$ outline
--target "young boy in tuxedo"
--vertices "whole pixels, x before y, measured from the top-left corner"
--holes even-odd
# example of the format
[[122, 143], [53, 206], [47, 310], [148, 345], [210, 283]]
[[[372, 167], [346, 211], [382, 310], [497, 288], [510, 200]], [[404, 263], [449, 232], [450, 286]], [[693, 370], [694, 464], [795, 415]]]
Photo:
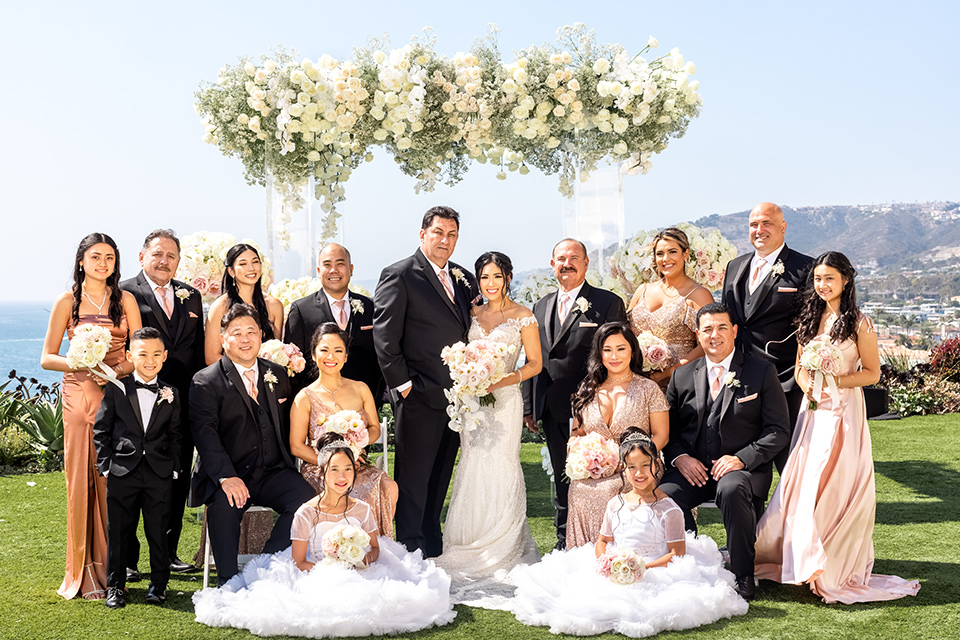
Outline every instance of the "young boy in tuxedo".
[[150, 556], [151, 579], [146, 598], [148, 604], [162, 605], [166, 599], [165, 591], [170, 572], [169, 552], [167, 538], [172, 497], [172, 483], [181, 469], [180, 450], [180, 403], [175, 387], [158, 383], [157, 376], [167, 356], [161, 335], [156, 328], [145, 327], [133, 333], [126, 359], [134, 364], [134, 373], [121, 380], [124, 390], [108, 383], [93, 427], [98, 469], [107, 480], [108, 553], [107, 558], [107, 607], [118, 608], [125, 606], [126, 544], [135, 533], [141, 509]]

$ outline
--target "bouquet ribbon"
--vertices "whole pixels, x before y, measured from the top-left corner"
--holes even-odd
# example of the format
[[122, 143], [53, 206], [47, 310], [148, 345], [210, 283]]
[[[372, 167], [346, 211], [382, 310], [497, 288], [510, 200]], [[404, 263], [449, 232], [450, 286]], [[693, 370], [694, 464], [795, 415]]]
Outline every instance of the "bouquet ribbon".
[[815, 409], [822, 398], [825, 381], [827, 386], [830, 397], [837, 401], [840, 398], [835, 376], [818, 371], [817, 370], [814, 374], [813, 398], [810, 404], [810, 409]]
[[99, 375], [108, 379], [112, 383], [116, 385], [121, 391], [126, 392], [124, 385], [118, 379], [115, 372], [110, 368], [105, 366], [101, 360], [95, 367], [91, 369]]

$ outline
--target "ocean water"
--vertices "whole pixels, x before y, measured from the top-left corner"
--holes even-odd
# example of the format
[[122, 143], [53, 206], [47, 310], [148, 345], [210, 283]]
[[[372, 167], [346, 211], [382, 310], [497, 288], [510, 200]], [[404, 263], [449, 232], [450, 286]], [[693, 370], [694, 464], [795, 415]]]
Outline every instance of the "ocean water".
[[[0, 302], [0, 383], [7, 381], [10, 370], [16, 370], [18, 375], [34, 378], [47, 385], [63, 380], [60, 372], [45, 371], [40, 366], [40, 357], [52, 302], [47, 303], [39, 302]], [[61, 353], [66, 353], [67, 342], [64, 338]]]

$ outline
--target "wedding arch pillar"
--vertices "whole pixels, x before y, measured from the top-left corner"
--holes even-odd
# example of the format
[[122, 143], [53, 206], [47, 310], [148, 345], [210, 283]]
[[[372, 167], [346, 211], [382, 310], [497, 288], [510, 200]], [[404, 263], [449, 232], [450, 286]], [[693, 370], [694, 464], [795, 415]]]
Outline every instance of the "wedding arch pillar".
[[564, 197], [562, 201], [563, 236], [579, 239], [585, 244], [589, 254], [596, 253], [596, 262], [590, 266], [602, 273], [608, 272], [608, 262], [614, 251], [624, 240], [624, 214], [623, 175], [620, 170], [620, 162], [598, 167], [583, 180], [579, 168], [576, 173], [573, 186], [574, 192], [571, 198]]

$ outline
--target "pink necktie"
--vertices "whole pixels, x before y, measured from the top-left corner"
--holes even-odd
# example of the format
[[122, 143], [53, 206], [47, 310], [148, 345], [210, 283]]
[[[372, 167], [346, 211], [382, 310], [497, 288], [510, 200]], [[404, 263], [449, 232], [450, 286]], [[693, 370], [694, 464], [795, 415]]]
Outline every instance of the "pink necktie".
[[722, 365], [716, 365], [713, 367], [715, 375], [713, 382], [711, 386], [711, 396], [712, 400], [716, 400], [721, 390], [721, 376], [724, 369]]
[[244, 376], [248, 382], [248, 389], [247, 387], [248, 394], [255, 403], [257, 400], [258, 393], [255, 375], [255, 372], [251, 369], [249, 369], [244, 372]]
[[346, 298], [334, 302], [337, 307], [337, 322], [341, 330], [346, 330], [347, 326], [347, 315], [345, 311], [345, 308], [347, 300]]
[[447, 295], [451, 302], [455, 302], [454, 292], [452, 286], [448, 272], [444, 269], [439, 272], [440, 276], [440, 280], [443, 285]]
[[567, 305], [569, 302], [569, 295], [565, 293], [560, 295], [560, 302], [558, 308], [558, 314], [561, 324], [563, 323], [566, 317], [567, 313]]
[[763, 268], [766, 264], [765, 260], [762, 259], [758, 261], [758, 264], [752, 276], [751, 280], [749, 284], [749, 292], [753, 293], [757, 287], [761, 279], [760, 276]]
[[173, 311], [167, 298], [165, 291], [166, 291], [166, 287], [157, 286], [156, 291], [159, 295], [162, 307], [168, 319], [171, 318]]

